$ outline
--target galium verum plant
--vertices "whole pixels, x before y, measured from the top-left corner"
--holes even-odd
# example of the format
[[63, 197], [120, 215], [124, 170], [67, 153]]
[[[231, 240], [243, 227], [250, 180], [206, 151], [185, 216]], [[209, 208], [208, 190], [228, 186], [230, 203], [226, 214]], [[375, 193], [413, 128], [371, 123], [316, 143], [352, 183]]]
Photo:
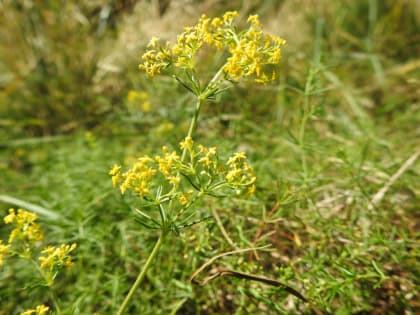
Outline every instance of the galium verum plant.
[[[251, 80], [256, 83], [266, 83], [275, 79], [276, 75], [272, 67], [280, 62], [281, 48], [286, 42], [281, 38], [264, 33], [257, 15], [248, 16], [247, 26], [241, 31], [235, 21], [239, 14], [234, 11], [212, 19], [203, 15], [195, 26], [185, 28], [184, 32], [177, 37], [177, 41], [173, 46], [170, 42], [163, 43], [157, 38], [152, 38], [143, 57], [139, 68], [151, 77], [160, 74], [170, 75], [189, 91], [195, 99], [194, 111], [186, 137], [179, 144], [179, 150], [171, 150], [164, 145], [161, 155], [140, 157], [128, 170], [122, 171], [121, 166], [116, 165], [109, 171], [114, 187], [118, 186], [122, 194], [130, 192], [138, 196], [141, 204], [140, 209], [136, 209], [137, 219], [144, 227], [160, 230], [160, 236], [143, 268], [118, 311], [119, 315], [123, 314], [135, 291], [139, 286], [166, 237], [173, 232], [178, 235], [179, 230], [189, 226], [196, 222], [197, 210], [193, 206], [204, 196], [223, 198], [233, 195], [240, 196], [249, 196], [254, 193], [256, 178], [244, 152], [237, 152], [226, 159], [220, 157], [216, 147], [208, 147], [194, 142], [193, 137], [202, 104], [229, 88], [233, 83], [241, 79]], [[207, 73], [203, 73], [198, 68], [197, 63], [201, 50], [214, 49], [225, 53], [225, 58], [212, 77], [206, 77]]]
[[[36, 285], [49, 288], [49, 297], [53, 302], [57, 313], [60, 310], [58, 302], [54, 294], [53, 289], [54, 281], [60, 272], [64, 269], [72, 267], [74, 263], [72, 259], [71, 252], [75, 250], [77, 246], [75, 243], [71, 244], [62, 244], [59, 246], [49, 246], [39, 249], [39, 247], [44, 240], [44, 234], [37, 220], [39, 218], [37, 214], [21, 209], [16, 210], [11, 208], [8, 215], [3, 218], [4, 223], [13, 226], [6, 244], [0, 239], [0, 268], [4, 263], [5, 259], [13, 257], [19, 257], [31, 263], [36, 270], [39, 276], [36, 280]], [[34, 308], [21, 313], [21, 315], [46, 315], [49, 311], [49, 307], [42, 304]], [[38, 259], [34, 258], [38, 255]]]

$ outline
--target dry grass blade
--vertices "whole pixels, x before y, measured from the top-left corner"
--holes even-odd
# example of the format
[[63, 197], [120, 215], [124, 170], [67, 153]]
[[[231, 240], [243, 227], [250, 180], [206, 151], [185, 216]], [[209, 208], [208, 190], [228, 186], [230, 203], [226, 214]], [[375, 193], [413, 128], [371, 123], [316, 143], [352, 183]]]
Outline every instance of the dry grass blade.
[[218, 213], [215, 209], [212, 208], [212, 213], [214, 218], [215, 218], [217, 225], [219, 228], [222, 234], [231, 247], [237, 250], [238, 248], [236, 245], [229, 236], [225, 229]]
[[389, 180], [373, 197], [369, 206], [369, 209], [371, 209], [379, 203], [384, 197], [389, 188], [393, 185], [402, 174], [413, 165], [419, 156], [420, 155], [420, 151], [417, 151], [408, 159]]

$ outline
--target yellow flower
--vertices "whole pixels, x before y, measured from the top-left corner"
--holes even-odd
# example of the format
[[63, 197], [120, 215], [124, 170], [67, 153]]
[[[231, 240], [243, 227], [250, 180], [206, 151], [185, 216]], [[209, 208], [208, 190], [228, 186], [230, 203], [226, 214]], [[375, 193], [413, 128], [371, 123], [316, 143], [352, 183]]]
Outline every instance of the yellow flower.
[[172, 62], [172, 54], [169, 48], [168, 42], [165, 47], [159, 45], [157, 38], [152, 38], [148, 45], [149, 50], [142, 56], [143, 63], [139, 65], [139, 68], [147, 73], [148, 76], [152, 77], [157, 74], [161, 73], [162, 70], [169, 66]]
[[192, 149], [194, 142], [192, 138], [192, 137], [189, 136], [184, 139], [184, 140], [179, 143], [181, 149], [185, 149], [192, 150]]
[[34, 222], [39, 218], [36, 214], [26, 211], [22, 209], [18, 209], [17, 215], [13, 208], [11, 208], [8, 215], [3, 219], [6, 224], [12, 224], [16, 227], [10, 232], [8, 243], [11, 244], [16, 238], [24, 242], [33, 243], [42, 240], [44, 236], [38, 223]]
[[151, 105], [150, 101], [146, 101], [141, 104], [141, 108], [143, 112], [149, 112], [151, 109]]
[[40, 263], [40, 267], [43, 269], [50, 269], [56, 266], [61, 266], [70, 267], [73, 265], [72, 258], [69, 254], [77, 247], [77, 244], [68, 245], [64, 244], [59, 247], [50, 246], [46, 248], [41, 252], [44, 256], [39, 257]]
[[247, 194], [249, 196], [251, 196], [255, 193], [256, 187], [255, 185], [251, 185], [248, 189]]
[[246, 154], [243, 152], [238, 152], [228, 159], [227, 163], [228, 169], [225, 175], [226, 180], [232, 188], [235, 188], [238, 194], [246, 191], [247, 195], [250, 196], [255, 192], [255, 185], [256, 177], [253, 172], [252, 168], [246, 160]]
[[169, 182], [170, 183], [175, 186], [179, 184], [180, 180], [180, 177], [178, 176], [168, 176], [168, 178], [167, 178]]
[[241, 174], [242, 176], [242, 169], [236, 169], [236, 168], [229, 171], [226, 176], [226, 180], [229, 182], [233, 182], [236, 178], [240, 177]]
[[50, 308], [44, 305], [40, 305], [36, 307], [36, 313], [37, 311], [39, 315], [41, 315], [46, 314], [46, 313], [49, 309]]
[[253, 27], [257, 28], [261, 27], [261, 24], [259, 20], [258, 15], [250, 15], [247, 20], [247, 22], [252, 24]]
[[3, 257], [9, 253], [9, 251], [10, 245], [4, 245], [1, 239], [0, 241], [0, 266], [3, 265]]
[[235, 152], [233, 156], [228, 159], [227, 165], [232, 166], [233, 166], [238, 163], [246, 159], [246, 154], [243, 152]]
[[184, 205], [188, 204], [188, 203], [190, 199], [189, 199], [193, 192], [193, 191], [189, 190], [191, 191], [185, 192], [184, 192], [179, 196], [179, 200], [180, 204], [184, 206]]
[[127, 95], [127, 99], [128, 103], [127, 106], [131, 109], [140, 109], [144, 112], [149, 112], [151, 108], [151, 104], [149, 99], [149, 95], [145, 92], [143, 91], [139, 92], [134, 90], [130, 90]]
[[[118, 175], [118, 179], [116, 183], [122, 182], [120, 186], [120, 190], [123, 195], [127, 189], [130, 189], [138, 194], [142, 198], [150, 192], [149, 187], [148, 188], [149, 183], [156, 173], [156, 170], [150, 166], [154, 161], [151, 157], [145, 156], [146, 157], [139, 158], [128, 171], [122, 174], [120, 172]], [[109, 175], [117, 176], [111, 173]], [[114, 183], [114, 176], [113, 181]]]
[[131, 90], [128, 92], [127, 99], [130, 102], [134, 102], [137, 98], [137, 92], [133, 90]]
[[223, 22], [222, 19], [221, 19], [217, 17], [213, 19], [211, 23], [212, 26], [216, 28], [219, 28], [223, 26]]
[[180, 159], [179, 155], [174, 151], [170, 152], [168, 148], [165, 145], [162, 149], [163, 153], [164, 151], [164, 156], [156, 156], [155, 159], [158, 164], [159, 171], [167, 178], [174, 172], [174, 169], [173, 169], [175, 165]]
[[182, 194], [179, 198], [179, 200], [181, 204], [182, 205], [186, 205], [188, 202], [188, 197], [186, 196], [184, 195], [186, 194]]
[[112, 176], [112, 181], [113, 187], [117, 187], [115, 186], [120, 182], [121, 178], [120, 173], [121, 166], [117, 165], [114, 165], [112, 169], [110, 170], [108, 174]]
[[236, 11], [230, 11], [226, 12], [223, 16], [223, 21], [226, 23], [231, 23], [235, 17], [239, 16], [239, 13]]
[[38, 305], [35, 309], [31, 309], [23, 312], [19, 315], [46, 315], [49, 310], [49, 307], [44, 305]]
[[157, 37], [152, 37], [150, 41], [147, 46], [147, 48], [154, 48], [158, 46], [158, 44], [159, 38]]
[[11, 208], [10, 210], [9, 208], [9, 213], [8, 215], [4, 217], [4, 223], [7, 224], [13, 223], [16, 219], [16, 217], [15, 210]]
[[207, 148], [201, 145], [199, 145], [199, 151], [202, 155], [203, 154], [205, 155], [199, 159], [198, 158], [198, 162], [204, 165], [208, 168], [212, 165], [215, 165], [217, 161], [217, 156], [216, 158], [217, 151], [216, 147]]

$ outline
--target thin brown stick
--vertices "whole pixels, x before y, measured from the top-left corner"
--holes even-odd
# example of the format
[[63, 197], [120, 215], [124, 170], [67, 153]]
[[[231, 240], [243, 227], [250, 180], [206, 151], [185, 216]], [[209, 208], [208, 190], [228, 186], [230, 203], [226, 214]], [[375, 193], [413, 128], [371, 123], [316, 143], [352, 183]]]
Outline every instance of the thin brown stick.
[[413, 165], [419, 156], [420, 155], [420, 151], [417, 151], [398, 169], [396, 173], [392, 175], [392, 176], [386, 184], [374, 195], [368, 208], [373, 209], [384, 197], [389, 188], [391, 187], [404, 172]]
[[212, 209], [212, 213], [216, 221], [216, 223], [220, 230], [222, 234], [231, 247], [235, 249], [236, 250], [238, 250], [238, 248], [236, 245], [229, 236], [226, 231], [220, 218], [220, 217], [217, 212], [213, 207]]
[[[255, 246], [258, 241], [260, 238], [267, 223], [265, 219], [264, 219], [256, 234], [254, 238], [253, 245]], [[278, 203], [277, 201], [275, 204], [267, 215], [267, 218], [270, 218], [280, 205], [279, 201]], [[253, 252], [249, 253], [249, 260], [251, 260], [252, 262]], [[256, 260], [259, 260], [259, 258], [255, 252], [255, 256]]]
[[228, 255], [237, 254], [250, 251], [260, 250], [265, 249], [271, 246], [272, 245], [264, 245], [266, 246], [248, 248], [235, 250], [233, 251], [223, 253], [215, 256], [210, 259], [196, 270], [191, 277], [190, 280], [191, 281], [195, 283], [198, 283], [195, 279], [199, 273], [200, 273], [208, 266], [218, 259]]
[[192, 282], [202, 286], [206, 285], [210, 281], [222, 276], [228, 276], [235, 277], [241, 279], [256, 281], [270, 285], [276, 287], [281, 288], [304, 302], [309, 304], [313, 311], [318, 315], [323, 315], [323, 313], [316, 307], [312, 301], [311, 301], [298, 291], [292, 287], [286, 284], [276, 280], [260, 276], [245, 273], [223, 268], [215, 267], [215, 272], [211, 275], [205, 278], [201, 281], [196, 280], [195, 278], [198, 274], [196, 271], [193, 276], [194, 277], [190, 277]]
[[260, 276], [249, 274], [228, 269], [216, 268], [216, 272], [211, 275], [212, 276], [207, 277], [202, 281], [193, 280], [194, 282], [202, 286], [206, 285], [210, 281], [218, 277], [223, 276], [229, 276], [233, 277], [261, 282], [273, 286], [278, 287], [282, 287], [286, 291], [300, 299], [305, 302], [308, 302], [308, 299], [305, 297], [295, 289], [279, 281]]

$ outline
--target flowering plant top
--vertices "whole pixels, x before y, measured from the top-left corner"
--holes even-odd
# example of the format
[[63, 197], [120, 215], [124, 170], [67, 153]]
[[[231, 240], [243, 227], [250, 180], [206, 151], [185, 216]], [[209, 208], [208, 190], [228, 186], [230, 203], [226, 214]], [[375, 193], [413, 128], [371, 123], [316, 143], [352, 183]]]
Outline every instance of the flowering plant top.
[[275, 79], [276, 75], [274, 71], [268, 72], [268, 66], [278, 64], [281, 57], [281, 47], [287, 42], [283, 39], [263, 32], [262, 26], [257, 15], [250, 15], [247, 21], [247, 28], [239, 30], [235, 22], [239, 12], [231, 11], [225, 13], [222, 18], [217, 17], [212, 19], [202, 15], [197, 24], [193, 26], [185, 28], [183, 33], [177, 37], [177, 41], [173, 46], [167, 41], [163, 46], [157, 37], [152, 38], [147, 47], [148, 49], [142, 57], [142, 62], [139, 67], [152, 77], [157, 74], [165, 72], [180, 77], [184, 71], [195, 73], [196, 67], [196, 55], [204, 48], [209, 46], [221, 50], [228, 50], [228, 55], [222, 68], [225, 80], [238, 80], [242, 78], [253, 78], [256, 83], [265, 83]]

